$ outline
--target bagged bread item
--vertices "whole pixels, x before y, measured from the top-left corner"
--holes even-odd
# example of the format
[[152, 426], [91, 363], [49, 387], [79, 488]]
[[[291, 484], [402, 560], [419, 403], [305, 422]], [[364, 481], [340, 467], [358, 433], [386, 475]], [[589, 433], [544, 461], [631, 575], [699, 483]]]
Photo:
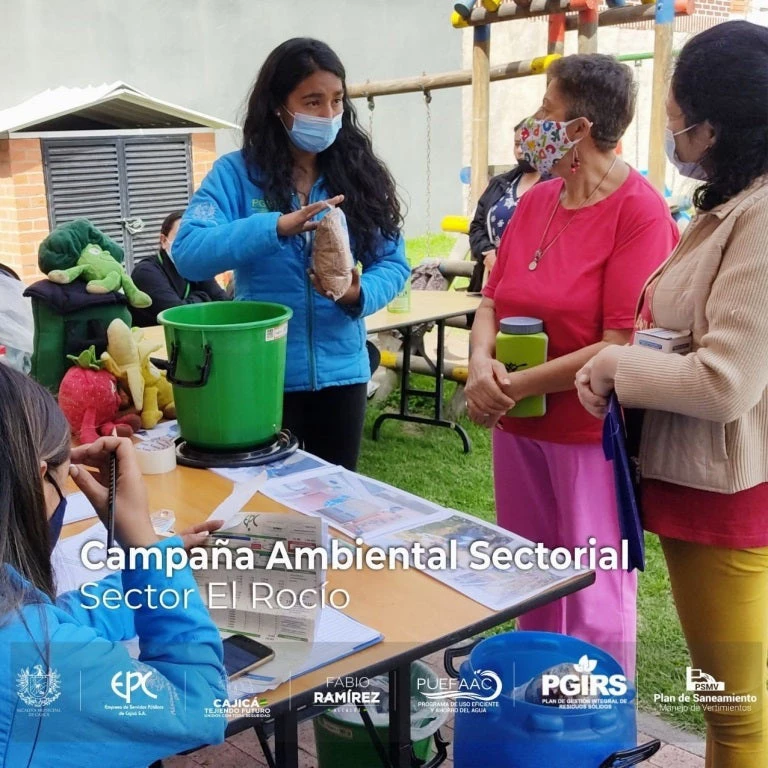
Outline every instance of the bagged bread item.
[[315, 276], [317, 286], [323, 294], [330, 294], [335, 302], [351, 287], [354, 262], [350, 246], [345, 214], [338, 208], [332, 208], [320, 221], [315, 233], [312, 257], [312, 270]]

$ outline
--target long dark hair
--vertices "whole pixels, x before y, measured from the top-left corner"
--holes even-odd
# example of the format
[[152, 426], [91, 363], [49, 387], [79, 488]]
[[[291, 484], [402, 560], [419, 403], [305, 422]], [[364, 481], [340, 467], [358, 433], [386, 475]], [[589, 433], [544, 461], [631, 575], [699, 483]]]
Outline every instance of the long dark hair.
[[6, 568], [11, 566], [35, 587], [53, 599], [56, 595], [50, 557], [50, 540], [44, 492], [40, 472], [41, 461], [47, 462], [49, 471], [63, 464], [70, 455], [70, 430], [66, 420], [50, 393], [32, 379], [0, 363], [0, 492], [0, 619], [25, 600], [24, 591]]
[[694, 192], [694, 202], [697, 208], [707, 211], [723, 203], [745, 189], [755, 180], [768, 171], [768, 29], [745, 21], [733, 21], [720, 24], [693, 37], [683, 48], [679, 56], [672, 80], [672, 92], [685, 118], [686, 128], [708, 120], [714, 130], [716, 139], [701, 162], [708, 175], [707, 182]]
[[298, 84], [316, 71], [327, 71], [339, 77], [344, 87], [342, 127], [334, 143], [317, 156], [318, 167], [324, 177], [329, 196], [345, 194], [343, 207], [357, 257], [361, 257], [373, 248], [379, 233], [392, 241], [398, 237], [403, 222], [394, 180], [386, 167], [374, 154], [370, 139], [360, 126], [355, 108], [346, 93], [346, 72], [339, 58], [327, 44], [310, 38], [294, 38], [283, 43], [271, 52], [261, 68], [249, 97], [243, 131], [243, 151], [251, 180], [263, 188], [265, 201], [271, 210], [285, 213], [291, 211], [293, 157], [290, 150], [290, 140], [276, 111], [283, 107], [288, 96]]

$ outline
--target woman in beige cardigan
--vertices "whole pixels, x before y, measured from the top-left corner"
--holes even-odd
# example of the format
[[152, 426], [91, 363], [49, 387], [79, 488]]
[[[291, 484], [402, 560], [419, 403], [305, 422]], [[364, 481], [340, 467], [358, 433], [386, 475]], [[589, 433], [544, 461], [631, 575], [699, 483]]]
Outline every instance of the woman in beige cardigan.
[[603, 349], [576, 376], [581, 403], [595, 416], [604, 415], [607, 395], [614, 389], [622, 406], [644, 409], [640, 457], [644, 526], [661, 537], [677, 608], [691, 654], [693, 669], [687, 672], [688, 690], [701, 697], [714, 680], [725, 684], [704, 712], [707, 725], [707, 768], [765, 768], [768, 764], [768, 705], [766, 701], [766, 667], [768, 640], [768, 174], [768, 29], [741, 21], [725, 23], [697, 35], [682, 48], [667, 101], [667, 154], [682, 173], [703, 182], [694, 195], [697, 215], [668, 261], [648, 279], [638, 306], [637, 329], [650, 326], [692, 331], [693, 349], [688, 355], [666, 354], [640, 346], [614, 346]]

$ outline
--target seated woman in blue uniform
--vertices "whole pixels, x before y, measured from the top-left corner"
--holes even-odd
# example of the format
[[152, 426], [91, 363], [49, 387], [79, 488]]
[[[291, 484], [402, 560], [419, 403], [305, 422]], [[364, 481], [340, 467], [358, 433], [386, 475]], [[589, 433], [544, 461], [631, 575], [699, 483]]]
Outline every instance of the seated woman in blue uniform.
[[[164, 563], [176, 547], [198, 545], [220, 522], [201, 524], [184, 535], [158, 540], [149, 517], [148, 498], [130, 439], [110, 437], [70, 450], [70, 427], [50, 393], [29, 377], [0, 363], [0, 543], [0, 643], [5, 661], [0, 665], [0, 763], [8, 767], [47, 768], [60, 765], [145, 767], [160, 758], [224, 739], [226, 718], [213, 702], [227, 697], [221, 637], [201, 599], [189, 565], [167, 577], [163, 569], [139, 567], [126, 558], [128, 566], [87, 587], [89, 599], [78, 590], [57, 595], [51, 555], [62, 527], [67, 503], [62, 489], [70, 476], [105, 520], [107, 503], [106, 471], [110, 454], [116, 453], [118, 461], [115, 526], [115, 540], [125, 551], [142, 546]], [[143, 680], [143, 686], [131, 686], [131, 714], [145, 706], [149, 716], [125, 716], [124, 695], [130, 681]], [[183, 600], [152, 603], [152, 590], [186, 596]], [[133, 659], [122, 642], [138, 635], [140, 659]], [[126, 604], [131, 594], [135, 610]]]

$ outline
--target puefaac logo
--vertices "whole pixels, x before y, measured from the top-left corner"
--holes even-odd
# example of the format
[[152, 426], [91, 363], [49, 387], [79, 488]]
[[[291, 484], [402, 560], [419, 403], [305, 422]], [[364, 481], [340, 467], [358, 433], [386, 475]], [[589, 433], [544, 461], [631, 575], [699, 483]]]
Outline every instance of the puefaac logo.
[[590, 659], [584, 654], [574, 666], [574, 673], [566, 675], [543, 674], [541, 679], [542, 687], [542, 698], [559, 694], [564, 697], [576, 697], [623, 696], [628, 692], [627, 678], [621, 674], [608, 675], [600, 674], [592, 674], [597, 666], [597, 661]]
[[501, 694], [503, 685], [501, 680], [497, 674], [490, 670], [477, 670], [471, 679], [447, 680], [442, 679], [432, 680], [420, 678], [417, 681], [417, 687], [425, 698], [439, 700], [493, 701]]

